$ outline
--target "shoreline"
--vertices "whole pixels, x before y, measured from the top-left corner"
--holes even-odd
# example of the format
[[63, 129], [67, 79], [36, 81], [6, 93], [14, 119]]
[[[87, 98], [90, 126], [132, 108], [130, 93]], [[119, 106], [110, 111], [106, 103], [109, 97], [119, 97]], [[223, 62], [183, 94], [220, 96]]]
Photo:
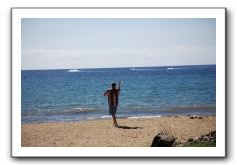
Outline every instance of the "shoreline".
[[69, 122], [41, 123], [22, 124], [21, 129], [22, 137], [21, 139], [22, 147], [149, 147], [151, 144], [153, 139], [159, 132], [164, 131], [168, 132], [176, 138], [176, 143], [184, 143], [190, 138], [194, 138], [201, 135], [209, 133], [211, 131], [216, 130], [216, 118], [215, 114], [210, 116], [201, 116], [201, 118], [190, 118], [193, 116], [171, 116], [151, 118], [146, 118], [118, 119], [119, 128], [112, 127], [112, 119], [100, 119], [87, 121]]
[[[60, 120], [48, 121], [34, 122], [30, 122], [22, 121], [22, 125], [25, 124], [34, 124], [51, 123], [73, 123], [84, 122], [91, 121], [104, 120], [108, 120], [112, 119], [111, 115], [103, 115], [105, 116], [97, 117], [89, 117], [86, 119], [70, 120], [64, 120], [66, 121]], [[129, 117], [121, 116], [116, 116], [116, 117], [118, 120], [123, 119], [146, 119], [161, 118], [178, 117], [183, 117], [200, 116], [205, 117], [212, 116], [216, 117], [216, 114], [210, 114], [194, 115], [182, 115], [176, 114], [178, 115], [152, 115], [138, 116], [140, 115], [134, 116], [127, 116]]]

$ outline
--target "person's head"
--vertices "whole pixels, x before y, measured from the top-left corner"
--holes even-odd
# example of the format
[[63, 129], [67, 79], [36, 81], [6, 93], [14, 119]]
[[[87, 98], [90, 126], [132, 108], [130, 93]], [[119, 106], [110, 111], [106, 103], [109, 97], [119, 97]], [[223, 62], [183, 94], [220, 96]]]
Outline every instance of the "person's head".
[[112, 83], [112, 89], [116, 89], [116, 83]]

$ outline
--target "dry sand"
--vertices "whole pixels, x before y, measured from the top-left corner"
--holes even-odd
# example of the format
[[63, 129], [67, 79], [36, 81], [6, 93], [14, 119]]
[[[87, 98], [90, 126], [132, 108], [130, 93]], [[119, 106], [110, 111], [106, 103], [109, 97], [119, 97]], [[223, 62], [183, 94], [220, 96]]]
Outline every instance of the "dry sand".
[[160, 131], [167, 132], [171, 134], [176, 138], [176, 142], [185, 142], [188, 138], [192, 137], [193, 138], [201, 135], [206, 134], [213, 130], [216, 130], [216, 116], [211, 116], [203, 117], [203, 119], [190, 119], [190, 117], [184, 116], [173, 116], [169, 117], [165, 117], [144, 119], [118, 119], [118, 122], [121, 128], [116, 128], [112, 126], [112, 119], [91, 121], [87, 121], [70, 123], [53, 123], [31, 124], [22, 124], [22, 147], [146, 147], [150, 146], [155, 135], [157, 135]]

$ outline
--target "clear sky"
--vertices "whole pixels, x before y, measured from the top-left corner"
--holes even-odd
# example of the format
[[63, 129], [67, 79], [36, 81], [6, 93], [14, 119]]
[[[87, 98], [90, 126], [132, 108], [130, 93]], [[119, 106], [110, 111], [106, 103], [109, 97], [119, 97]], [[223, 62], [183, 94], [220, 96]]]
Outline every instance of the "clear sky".
[[191, 65], [216, 64], [216, 20], [211, 18], [194, 19], [180, 19], [182, 18], [170, 19], [166, 18], [162, 19], [123, 18], [109, 19], [103, 18], [95, 19], [91, 18], [73, 19], [59, 19], [51, 18], [45, 19], [37, 18], [31, 19], [26, 17], [22, 21], [22, 69], [58, 69], [81, 68], [98, 68], [121, 67], [163, 66], [186, 65]]

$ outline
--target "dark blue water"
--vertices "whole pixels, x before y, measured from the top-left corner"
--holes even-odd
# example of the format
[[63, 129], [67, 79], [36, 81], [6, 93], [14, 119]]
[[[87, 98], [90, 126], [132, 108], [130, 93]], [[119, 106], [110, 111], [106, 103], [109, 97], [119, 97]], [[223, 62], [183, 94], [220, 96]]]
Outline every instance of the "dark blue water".
[[22, 123], [43, 122], [66, 122], [104, 118], [108, 117], [108, 109], [107, 98], [103, 96], [104, 91], [110, 87], [112, 82], [117, 82], [121, 80], [124, 82], [121, 87], [121, 93], [119, 101], [119, 106], [117, 114], [118, 117], [139, 117], [177, 115], [216, 115], [216, 65], [206, 65], [204, 66], [154, 67], [132, 68], [96, 69], [62, 70], [44, 70], [22, 71]]

